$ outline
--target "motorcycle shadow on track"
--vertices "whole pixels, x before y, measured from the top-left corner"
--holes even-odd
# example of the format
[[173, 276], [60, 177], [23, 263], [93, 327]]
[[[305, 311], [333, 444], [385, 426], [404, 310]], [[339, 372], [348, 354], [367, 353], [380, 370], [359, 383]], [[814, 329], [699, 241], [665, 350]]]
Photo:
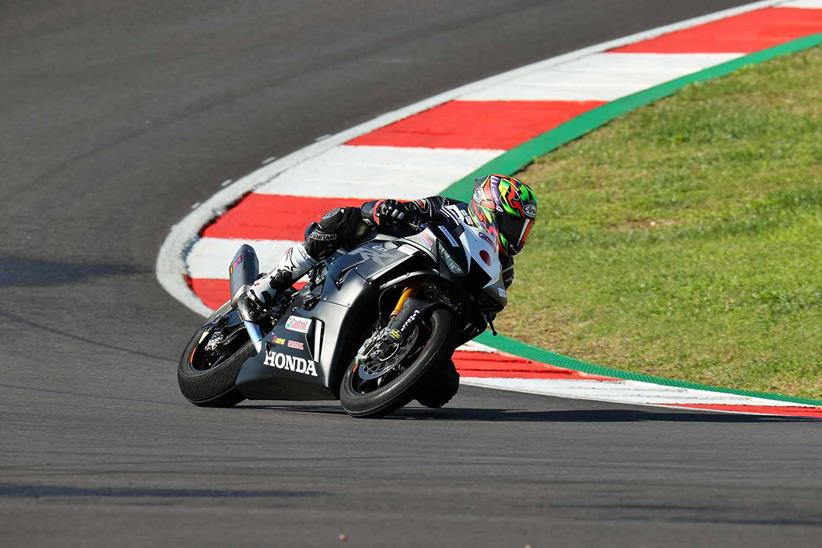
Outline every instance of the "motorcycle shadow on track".
[[[532, 410], [493, 408], [454, 408], [434, 409], [407, 407], [382, 418], [382, 420], [427, 420], [449, 422], [542, 422], [551, 423], [574, 422], [597, 423], [644, 422], [741, 423], [819, 422], [818, 420], [802, 417], [787, 417], [756, 415], [740, 415], [721, 413], [655, 410], [619, 409], [555, 410]], [[341, 407], [333, 405], [313, 405], [272, 404], [268, 405], [239, 405], [236, 410], [268, 410], [291, 413], [346, 416], [345, 411]]]

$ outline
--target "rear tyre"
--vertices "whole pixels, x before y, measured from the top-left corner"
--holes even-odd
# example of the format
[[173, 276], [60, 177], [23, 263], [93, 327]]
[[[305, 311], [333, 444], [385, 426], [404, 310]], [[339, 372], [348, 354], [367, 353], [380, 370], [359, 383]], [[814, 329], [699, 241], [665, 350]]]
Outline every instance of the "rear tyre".
[[196, 332], [189, 342], [178, 363], [178, 383], [182, 394], [189, 402], [202, 407], [232, 407], [245, 399], [236, 386], [236, 379], [243, 363], [256, 353], [253, 344], [246, 336], [230, 346], [222, 357], [206, 354], [205, 345], [212, 334], [203, 337], [203, 330], [208, 324]]
[[400, 374], [383, 385], [372, 389], [364, 390], [359, 380], [356, 361], [348, 368], [342, 380], [340, 392], [340, 402], [349, 415], [359, 418], [374, 418], [383, 416], [403, 406], [412, 400], [418, 383], [434, 365], [450, 358], [453, 316], [450, 311], [443, 309], [436, 309], [431, 314], [430, 318], [426, 320], [430, 333], [427, 340], [421, 340], [419, 344], [423, 345], [412, 361]]

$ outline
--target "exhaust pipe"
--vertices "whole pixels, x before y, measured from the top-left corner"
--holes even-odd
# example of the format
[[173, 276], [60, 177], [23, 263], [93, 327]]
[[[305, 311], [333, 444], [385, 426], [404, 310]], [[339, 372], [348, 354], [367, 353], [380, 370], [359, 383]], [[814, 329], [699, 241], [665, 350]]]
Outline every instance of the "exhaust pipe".
[[263, 334], [259, 326], [251, 320], [251, 316], [245, 301], [240, 301], [240, 298], [256, 280], [259, 274], [259, 262], [255, 251], [251, 246], [243, 244], [235, 254], [229, 267], [230, 290], [232, 295], [231, 302], [232, 307], [237, 309], [252, 342], [257, 352], [261, 352], [263, 348]]

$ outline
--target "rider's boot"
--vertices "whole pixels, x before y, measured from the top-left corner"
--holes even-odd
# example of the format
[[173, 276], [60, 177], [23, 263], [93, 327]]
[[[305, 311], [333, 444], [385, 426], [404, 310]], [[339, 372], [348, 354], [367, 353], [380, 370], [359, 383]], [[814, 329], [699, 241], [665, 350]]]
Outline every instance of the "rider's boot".
[[267, 274], [260, 277], [249, 289], [246, 295], [259, 306], [270, 307], [277, 296], [310, 270], [318, 261], [309, 255], [301, 242], [288, 249], [276, 267]]

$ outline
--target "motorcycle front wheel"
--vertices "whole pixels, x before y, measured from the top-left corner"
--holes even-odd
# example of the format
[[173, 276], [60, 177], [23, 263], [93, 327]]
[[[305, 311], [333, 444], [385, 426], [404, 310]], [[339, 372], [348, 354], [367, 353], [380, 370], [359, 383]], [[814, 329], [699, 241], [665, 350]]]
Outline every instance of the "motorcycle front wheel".
[[414, 397], [416, 385], [434, 365], [450, 358], [452, 352], [451, 341], [453, 314], [447, 309], [436, 309], [431, 313], [430, 317], [420, 322], [420, 328], [423, 332], [416, 342], [417, 348], [408, 353], [411, 357], [401, 370], [393, 371], [390, 380], [363, 380], [358, 373], [358, 364], [354, 361], [344, 375], [340, 389], [340, 402], [349, 415], [359, 418], [374, 418], [383, 416], [409, 403]]

